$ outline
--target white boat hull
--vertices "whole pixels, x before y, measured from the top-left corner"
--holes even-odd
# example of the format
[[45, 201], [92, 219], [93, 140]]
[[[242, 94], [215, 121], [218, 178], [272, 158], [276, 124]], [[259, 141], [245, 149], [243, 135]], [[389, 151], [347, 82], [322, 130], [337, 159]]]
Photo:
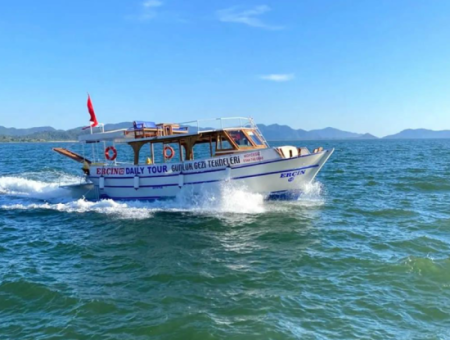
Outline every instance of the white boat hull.
[[289, 158], [282, 158], [272, 148], [263, 150], [211, 158], [194, 161], [187, 161], [183, 163], [170, 163], [150, 165], [128, 166], [92, 166], [88, 178], [93, 183], [99, 198], [109, 198], [117, 200], [144, 200], [172, 198], [187, 188], [195, 193], [219, 185], [224, 182], [230, 182], [250, 192], [261, 194], [268, 198], [288, 197], [292, 193], [300, 191], [304, 185], [311, 182], [331, 155], [334, 150], [326, 150], [301, 156]]

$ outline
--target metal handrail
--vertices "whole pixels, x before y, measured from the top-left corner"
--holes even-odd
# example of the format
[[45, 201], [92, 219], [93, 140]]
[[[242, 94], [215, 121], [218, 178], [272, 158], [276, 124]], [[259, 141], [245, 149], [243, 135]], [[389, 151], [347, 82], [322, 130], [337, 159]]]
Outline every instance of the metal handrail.
[[[198, 133], [212, 131], [225, 130], [229, 130], [243, 128], [251, 128], [255, 130], [258, 134], [263, 143], [269, 148], [269, 145], [260, 130], [251, 117], [223, 117], [225, 118], [202, 119], [190, 121], [179, 123], [173, 123], [181, 126], [179, 127], [197, 128], [197, 132], [191, 131], [189, 132], [194, 133]], [[124, 136], [122, 141], [120, 136], [114, 136], [110, 135], [108, 140], [111, 140], [119, 142], [123, 142], [129, 133], [134, 133], [136, 130], [120, 129], [112, 130], [97, 134], [95, 134], [97, 139], [95, 142], [106, 140], [100, 137], [103, 133], [106, 135], [111, 134], [117, 132], [124, 132]], [[89, 142], [88, 139], [84, 140], [83, 135], [79, 137], [79, 142]], [[236, 124], [230, 124], [230, 126], [224, 126], [228, 122], [232, 121], [232, 120], [236, 121]], [[216, 127], [211, 126], [207, 126], [211, 124], [212, 125], [216, 125]], [[220, 127], [215, 124], [220, 123]], [[202, 124], [205, 128], [200, 128]]]
[[258, 134], [260, 138], [261, 140], [262, 138], [263, 143], [265, 143], [268, 148], [269, 146], [269, 144], [261, 132], [259, 128], [255, 123], [253, 119], [254, 118], [250, 118], [250, 119], [252, 126]]
[[254, 127], [255, 127], [252, 118], [246, 117], [225, 117], [223, 118], [203, 119], [184, 122], [178, 123], [180, 126], [188, 126], [192, 125], [197, 127], [197, 134], [201, 131], [207, 131], [205, 130], [201, 130], [200, 128], [200, 124], [203, 124], [208, 122], [215, 123], [220, 122], [220, 129], [223, 129], [224, 121], [228, 121], [233, 120], [239, 121], [239, 124], [234, 126], [226, 127], [229, 128], [240, 128], [245, 127], [246, 123], [251, 125], [249, 126]]

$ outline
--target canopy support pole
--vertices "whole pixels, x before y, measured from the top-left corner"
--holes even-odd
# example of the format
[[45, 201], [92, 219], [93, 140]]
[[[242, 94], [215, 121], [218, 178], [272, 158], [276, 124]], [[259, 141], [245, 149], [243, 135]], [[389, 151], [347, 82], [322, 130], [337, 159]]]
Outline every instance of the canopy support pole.
[[142, 147], [146, 142], [132, 142], [134, 143], [129, 143], [133, 149], [134, 153], [134, 165], [138, 165], [139, 163], [139, 154], [140, 150]]

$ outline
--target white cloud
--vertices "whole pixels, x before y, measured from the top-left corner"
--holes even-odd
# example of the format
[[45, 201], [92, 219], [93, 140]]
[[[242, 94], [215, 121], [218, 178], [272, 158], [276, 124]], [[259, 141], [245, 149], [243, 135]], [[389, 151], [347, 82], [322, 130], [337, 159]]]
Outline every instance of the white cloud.
[[158, 0], [147, 0], [142, 3], [142, 6], [145, 8], [152, 8], [159, 7], [163, 5], [163, 2]]
[[142, 20], [149, 20], [154, 18], [157, 14], [156, 8], [163, 6], [163, 2], [158, 0], [147, 0], [142, 3], [142, 12], [140, 16], [141, 21]]
[[260, 76], [260, 79], [265, 80], [277, 82], [283, 82], [290, 81], [296, 78], [294, 74], [270, 74], [268, 75], [264, 75]]
[[219, 20], [223, 22], [241, 23], [249, 26], [273, 30], [278, 30], [284, 28], [280, 26], [269, 25], [263, 22], [259, 17], [259, 16], [272, 10], [268, 5], [261, 5], [250, 9], [242, 11], [239, 11], [237, 7], [233, 7], [217, 11], [216, 13]]

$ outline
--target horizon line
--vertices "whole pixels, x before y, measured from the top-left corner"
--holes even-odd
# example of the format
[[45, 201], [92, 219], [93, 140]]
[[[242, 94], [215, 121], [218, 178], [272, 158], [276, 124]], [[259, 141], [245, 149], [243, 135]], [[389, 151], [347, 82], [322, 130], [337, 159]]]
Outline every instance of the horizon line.
[[[318, 131], [322, 130], [331, 129], [337, 130], [341, 132], [352, 133], [357, 134], [362, 136], [366, 135], [370, 135], [378, 139], [382, 139], [391, 136], [396, 135], [409, 130], [414, 131], [420, 130], [424, 130], [432, 132], [450, 132], [450, 129], [438, 130], [429, 129], [425, 128], [407, 128], [403, 129], [398, 132], [390, 134], [380, 137], [372, 133], [368, 132], [360, 133], [362, 132], [356, 132], [345, 130], [340, 129], [329, 126], [322, 128], [316, 128], [309, 130], [299, 128], [297, 129], [285, 124], [274, 123], [266, 124], [262, 123], [256, 125], [273, 126], [271, 125], [283, 126], [287, 127], [295, 131], [301, 130], [307, 132]], [[56, 128], [52, 126], [48, 125], [38, 126], [25, 128], [9, 127], [4, 126], [0, 124], [0, 128], [20, 130], [25, 130], [41, 128], [49, 128], [53, 129], [57, 131], [67, 131], [77, 129], [82, 127], [82, 125], [67, 129]], [[106, 123], [103, 125], [115, 125], [119, 124], [128, 123], [128, 121], [123, 121], [116, 123]], [[341, 138], [326, 138], [327, 140], [334, 139], [343, 139]], [[0, 136], [7, 136], [9, 135], [4, 135], [0, 133]], [[348, 138], [351, 139], [356, 139], [359, 137]], [[20, 137], [19, 135], [14, 137]], [[307, 139], [310, 140], [315, 140], [313, 139]], [[46, 132], [45, 130], [41, 132]], [[21, 136], [25, 137], [26, 135]]]

